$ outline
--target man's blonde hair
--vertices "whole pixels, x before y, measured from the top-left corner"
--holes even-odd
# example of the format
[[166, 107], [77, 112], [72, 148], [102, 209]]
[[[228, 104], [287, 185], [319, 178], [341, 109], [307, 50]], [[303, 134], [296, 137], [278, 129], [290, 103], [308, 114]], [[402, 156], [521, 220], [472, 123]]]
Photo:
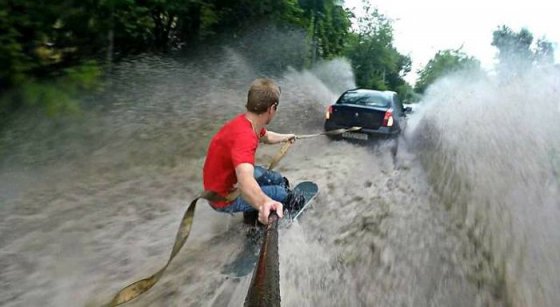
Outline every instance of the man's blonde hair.
[[266, 112], [269, 107], [273, 105], [278, 105], [281, 91], [280, 87], [276, 84], [273, 80], [264, 78], [260, 78], [253, 81], [248, 92], [248, 97], [246, 106], [247, 110], [253, 113], [260, 114]]

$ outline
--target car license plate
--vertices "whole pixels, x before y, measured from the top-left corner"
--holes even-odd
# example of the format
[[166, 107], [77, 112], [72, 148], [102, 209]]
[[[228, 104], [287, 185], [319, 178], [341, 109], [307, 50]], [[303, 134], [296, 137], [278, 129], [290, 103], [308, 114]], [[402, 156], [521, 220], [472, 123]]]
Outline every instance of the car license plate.
[[360, 133], [344, 132], [342, 135], [342, 137], [352, 139], [364, 140], [368, 140], [368, 135], [366, 134]]

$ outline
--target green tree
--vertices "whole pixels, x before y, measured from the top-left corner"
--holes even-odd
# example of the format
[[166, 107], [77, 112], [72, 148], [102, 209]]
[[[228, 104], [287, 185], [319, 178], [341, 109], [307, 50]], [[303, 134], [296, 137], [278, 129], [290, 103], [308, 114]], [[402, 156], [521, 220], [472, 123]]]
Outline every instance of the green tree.
[[333, 0], [299, 0], [299, 4], [303, 11], [304, 20], [307, 25], [311, 46], [311, 62], [313, 63], [322, 58], [330, 58], [339, 54], [343, 51], [345, 42], [348, 35], [351, 22], [349, 18], [350, 13], [343, 8], [339, 1]]
[[527, 68], [531, 66], [533, 55], [530, 48], [533, 41], [533, 34], [523, 27], [519, 32], [515, 32], [510, 28], [504, 25], [503, 25], [493, 32], [493, 36], [492, 45], [496, 47], [499, 51], [497, 57], [499, 61], [498, 70], [501, 74], [516, 74], [526, 70]]
[[544, 38], [539, 39], [534, 44], [534, 38], [532, 33], [528, 29], [523, 28], [518, 32], [513, 31], [510, 27], [503, 25], [497, 28], [493, 33], [492, 45], [498, 49], [498, 53], [497, 57], [499, 61], [497, 68], [498, 72], [505, 77], [509, 77], [521, 74], [534, 65], [550, 65], [554, 63], [554, 48], [553, 44]]
[[450, 49], [438, 51], [434, 57], [428, 63], [424, 68], [418, 71], [419, 76], [414, 89], [419, 93], [424, 93], [428, 86], [435, 82], [436, 80], [445, 76], [451, 73], [463, 70], [480, 70], [480, 63], [477, 59], [466, 54], [460, 48], [455, 50]]
[[365, 15], [357, 20], [358, 30], [354, 32], [350, 35], [345, 53], [352, 63], [356, 78], [357, 85], [361, 87], [371, 88], [381, 90], [393, 90], [397, 91], [406, 84], [403, 78], [410, 71], [411, 63], [410, 57], [400, 54], [393, 45], [393, 33], [392, 22], [376, 9], [365, 3], [364, 6]]
[[[343, 51], [350, 25], [349, 14], [337, 0], [241, 0], [237, 1], [221, 0], [66, 0], [38, 1], [16, 0], [0, 0], [0, 89], [4, 94], [8, 88], [33, 88], [35, 93], [42, 93], [41, 87], [30, 83], [44, 84], [40, 80], [87, 80], [87, 88], [93, 83], [87, 75], [100, 76], [99, 67], [111, 67], [99, 65], [104, 62], [109, 63], [121, 57], [136, 53], [166, 51], [175, 47], [192, 48], [205, 41], [209, 41], [224, 35], [233, 36], [250, 28], [273, 24], [276, 30], [293, 26], [308, 29], [314, 48], [310, 48], [316, 60], [337, 56]], [[0, 106], [0, 112], [16, 109], [26, 104], [20, 99], [11, 99], [15, 97], [24, 97], [21, 90], [19, 94], [10, 93], [9, 108], [4, 102]], [[42, 99], [33, 99], [33, 105], [40, 104]], [[303, 55], [300, 64], [305, 61]]]
[[0, 59], [0, 88], [4, 88], [24, 81], [27, 74], [44, 66], [50, 65], [59, 61], [60, 57], [60, 53], [53, 50], [49, 38], [54, 33], [53, 28], [57, 19], [53, 11], [60, 7], [55, 4], [34, 3], [22, 0], [0, 0], [0, 7]]
[[537, 41], [537, 46], [534, 55], [535, 60], [536, 64], [541, 65], [550, 65], [554, 64], [555, 59], [554, 58], [554, 47], [552, 43], [548, 41], [544, 38], [542, 38]]

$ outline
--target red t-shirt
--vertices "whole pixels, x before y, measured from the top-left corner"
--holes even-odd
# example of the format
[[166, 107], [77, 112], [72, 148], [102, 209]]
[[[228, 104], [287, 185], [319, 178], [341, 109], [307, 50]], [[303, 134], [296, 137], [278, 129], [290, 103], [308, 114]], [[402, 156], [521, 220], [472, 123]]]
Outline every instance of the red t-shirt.
[[[251, 123], [246, 117], [244, 113], [236, 117], [224, 125], [211, 140], [204, 165], [203, 170], [203, 184], [205, 190], [215, 192], [224, 197], [228, 195], [234, 188], [237, 182], [235, 167], [242, 163], [249, 163], [254, 165], [256, 150], [259, 142], [259, 138], [266, 134], [266, 128], [261, 130], [258, 138], [254, 131]], [[213, 207], [222, 208], [228, 205], [228, 202], [213, 202]]]

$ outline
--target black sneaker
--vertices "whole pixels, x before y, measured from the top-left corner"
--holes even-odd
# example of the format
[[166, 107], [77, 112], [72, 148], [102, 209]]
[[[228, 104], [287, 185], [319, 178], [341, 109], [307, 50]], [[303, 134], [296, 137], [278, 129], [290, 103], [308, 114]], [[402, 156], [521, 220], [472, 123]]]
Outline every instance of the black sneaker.
[[285, 202], [285, 209], [292, 213], [301, 210], [305, 204], [305, 198], [303, 194], [297, 192], [291, 191], [288, 195]]
[[243, 223], [247, 225], [253, 226], [257, 225], [258, 215], [258, 211], [252, 211], [248, 212], [243, 212], [243, 216], [244, 218]]
[[289, 180], [285, 177], [283, 177], [283, 184], [282, 184], [285, 189], [289, 191], [290, 187], [290, 185]]

